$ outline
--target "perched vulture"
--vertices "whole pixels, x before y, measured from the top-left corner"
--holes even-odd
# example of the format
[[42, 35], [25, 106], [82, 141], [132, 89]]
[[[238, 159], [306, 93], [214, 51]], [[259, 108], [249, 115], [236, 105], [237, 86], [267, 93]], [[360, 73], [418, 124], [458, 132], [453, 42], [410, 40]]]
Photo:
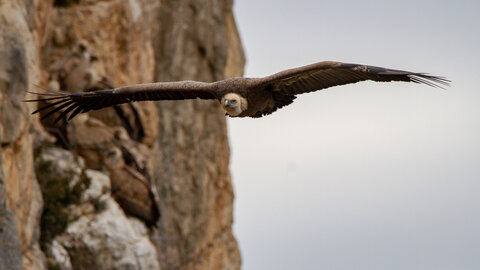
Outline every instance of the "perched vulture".
[[210, 83], [191, 81], [165, 82], [132, 85], [106, 90], [72, 93], [53, 92], [47, 93], [32, 93], [42, 96], [37, 99], [26, 100], [27, 102], [50, 101], [51, 103], [37, 109], [33, 114], [43, 111], [47, 112], [42, 118], [48, 117], [56, 112], [61, 111], [56, 121], [63, 118], [70, 120], [78, 114], [119, 104], [137, 101], [158, 100], [213, 99], [217, 99], [230, 117], [260, 117], [270, 114], [283, 107], [292, 103], [296, 95], [320, 90], [334, 86], [369, 80], [383, 82], [400, 81], [420, 83], [435, 87], [448, 86], [450, 81], [443, 77], [429, 75], [425, 73], [418, 73], [364, 65], [325, 61], [301, 67], [290, 69], [262, 78], [232, 78]]

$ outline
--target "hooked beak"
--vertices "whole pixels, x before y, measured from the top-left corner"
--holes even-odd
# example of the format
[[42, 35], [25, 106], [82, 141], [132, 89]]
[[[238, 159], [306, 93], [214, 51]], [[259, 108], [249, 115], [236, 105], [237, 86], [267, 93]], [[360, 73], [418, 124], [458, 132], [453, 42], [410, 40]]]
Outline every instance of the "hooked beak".
[[230, 107], [230, 103], [228, 99], [225, 99], [224, 102], [224, 107]]

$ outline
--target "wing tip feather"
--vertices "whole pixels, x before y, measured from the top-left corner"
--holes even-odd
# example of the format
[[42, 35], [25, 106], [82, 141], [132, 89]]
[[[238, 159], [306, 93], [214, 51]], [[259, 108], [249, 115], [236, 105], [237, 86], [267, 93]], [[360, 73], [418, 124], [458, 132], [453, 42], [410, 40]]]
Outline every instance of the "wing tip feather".
[[436, 88], [440, 88], [446, 90], [446, 87], [450, 87], [451, 85], [451, 80], [450, 80], [445, 77], [441, 76], [437, 76], [431, 75], [427, 73], [411, 73], [413, 74], [408, 74], [407, 77], [413, 82], [427, 85]]

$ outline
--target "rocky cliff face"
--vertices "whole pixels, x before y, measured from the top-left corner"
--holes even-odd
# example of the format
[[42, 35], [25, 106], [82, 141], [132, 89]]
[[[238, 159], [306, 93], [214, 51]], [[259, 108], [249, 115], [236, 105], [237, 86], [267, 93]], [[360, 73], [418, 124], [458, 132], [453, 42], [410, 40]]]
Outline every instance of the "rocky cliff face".
[[195, 101], [128, 104], [90, 113], [76, 118], [67, 125], [53, 123], [48, 119], [42, 121], [30, 115], [37, 104], [21, 102], [28, 97], [24, 89], [31, 89], [35, 83], [55, 90], [86, 91], [136, 83], [190, 79], [208, 81], [242, 75], [244, 56], [232, 12], [232, 2], [221, 0], [148, 1], [144, 0], [73, 0], [27, 1], [0, 1], [0, 113], [0, 269], [46, 269], [53, 266], [62, 269], [240, 269], [240, 255], [231, 229], [233, 193], [230, 175], [228, 170], [229, 152], [225, 119], [218, 105], [211, 101]]

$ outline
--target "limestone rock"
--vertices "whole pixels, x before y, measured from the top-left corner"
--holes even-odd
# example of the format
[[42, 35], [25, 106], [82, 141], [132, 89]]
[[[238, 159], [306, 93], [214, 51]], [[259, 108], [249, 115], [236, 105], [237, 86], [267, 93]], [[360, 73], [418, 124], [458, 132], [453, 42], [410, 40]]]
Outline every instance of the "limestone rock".
[[[236, 241], [233, 236], [231, 227], [233, 220], [233, 190], [230, 174], [228, 169], [229, 153], [226, 124], [224, 114], [215, 101], [157, 102], [160, 119], [157, 154], [155, 158], [155, 185], [158, 192], [160, 214], [159, 229], [156, 244], [163, 267], [173, 269], [239, 269], [241, 261]], [[244, 56], [232, 15], [232, 1], [214, 0], [199, 1], [187, 0], [185, 1], [163, 1], [156, 14], [158, 23], [154, 25], [154, 37], [156, 64], [156, 81], [189, 80], [209, 81], [222, 79], [228, 76], [242, 76]]]
[[[4, 269], [18, 269], [16, 250], [16, 243], [20, 241], [23, 267], [27, 269], [44, 269], [44, 257], [39, 248], [38, 242], [39, 236], [39, 221], [42, 209], [42, 196], [33, 169], [33, 143], [30, 125], [33, 119], [27, 113], [36, 105], [32, 104], [23, 104], [26, 89], [36, 82], [39, 75], [39, 65], [37, 49], [43, 36], [43, 32], [32, 33], [34, 28], [44, 26], [43, 19], [52, 1], [37, 1], [27, 4], [22, 1], [2, 1], [0, 5], [0, 19], [1, 23], [0, 32], [0, 66], [0, 128], [1, 156], [0, 169], [3, 173], [5, 182], [1, 189], [6, 189], [6, 205], [3, 197], [0, 206], [0, 211], [5, 226], [3, 233], [9, 233], [8, 238], [1, 238], [9, 243], [2, 247], [9, 247], [13, 249], [1, 255], [10, 257], [4, 261], [7, 265]], [[10, 213], [12, 213], [16, 221], [16, 229], [8, 226], [15, 226], [12, 221]]]
[[36, 162], [41, 162], [48, 163], [50, 166], [51, 173], [55, 174], [59, 177], [68, 179], [70, 183], [69, 184], [71, 187], [76, 184], [79, 180], [84, 168], [84, 160], [79, 156], [75, 156], [72, 152], [56, 147], [50, 147], [41, 149], [40, 157], [37, 158]]
[[[6, 193], [5, 180], [3, 176], [3, 171], [0, 167], [0, 269], [7, 269], [18, 270], [22, 269], [22, 257], [20, 241], [19, 241], [17, 229], [17, 223], [14, 215], [6, 207]], [[1, 154], [0, 156], [0, 163], [1, 161]]]
[[[104, 201], [106, 208], [98, 214], [82, 217], [76, 221], [70, 224], [65, 234], [57, 237], [56, 241], [68, 251], [71, 263], [76, 269], [160, 269], [156, 256], [156, 251], [148, 236], [142, 233], [146, 231], [144, 224], [137, 222], [131, 222], [124, 214], [116, 202], [112, 198], [108, 198]], [[139, 226], [144, 228], [136, 228]]]
[[53, 240], [55, 241], [52, 241], [52, 245], [51, 250], [53, 258], [55, 262], [54, 262], [60, 269], [61, 270], [71, 270], [73, 269], [68, 252], [57, 240]]
[[[44, 238], [44, 241], [48, 241], [57, 234], [49, 246], [49, 263], [62, 269], [88, 269], [92, 267], [100, 269], [159, 269], [155, 249], [148, 237], [147, 230], [142, 222], [130, 220], [110, 195], [110, 178], [102, 172], [89, 169], [85, 169], [85, 165], [81, 157], [75, 156], [72, 152], [56, 147], [47, 147], [41, 150], [36, 160], [37, 174], [47, 196], [46, 207], [60, 203], [64, 203], [63, 208], [56, 208], [55, 213], [50, 210], [45, 215], [54, 221], [51, 225], [65, 224], [65, 230], [60, 226], [55, 230], [43, 230], [44, 236], [49, 234], [50, 238]], [[89, 185], [81, 189], [76, 188], [86, 176]], [[51, 202], [53, 196], [58, 196], [59, 202]], [[49, 223], [43, 222], [48, 227]]]
[[99, 171], [87, 169], [85, 172], [86, 177], [90, 178], [90, 184], [88, 188], [82, 193], [81, 198], [81, 202], [90, 202], [100, 200], [101, 196], [105, 194], [109, 194], [111, 185], [110, 186], [110, 181], [109, 177], [105, 174]]
[[37, 150], [35, 161], [35, 170], [44, 198], [44, 207], [41, 220], [41, 240], [44, 247], [58, 234], [64, 231], [69, 221], [73, 219], [75, 213], [68, 209], [70, 205], [80, 203], [82, 192], [88, 188], [90, 180], [85, 176], [84, 169], [84, 163], [82, 159], [71, 152], [57, 147], [44, 147]]

